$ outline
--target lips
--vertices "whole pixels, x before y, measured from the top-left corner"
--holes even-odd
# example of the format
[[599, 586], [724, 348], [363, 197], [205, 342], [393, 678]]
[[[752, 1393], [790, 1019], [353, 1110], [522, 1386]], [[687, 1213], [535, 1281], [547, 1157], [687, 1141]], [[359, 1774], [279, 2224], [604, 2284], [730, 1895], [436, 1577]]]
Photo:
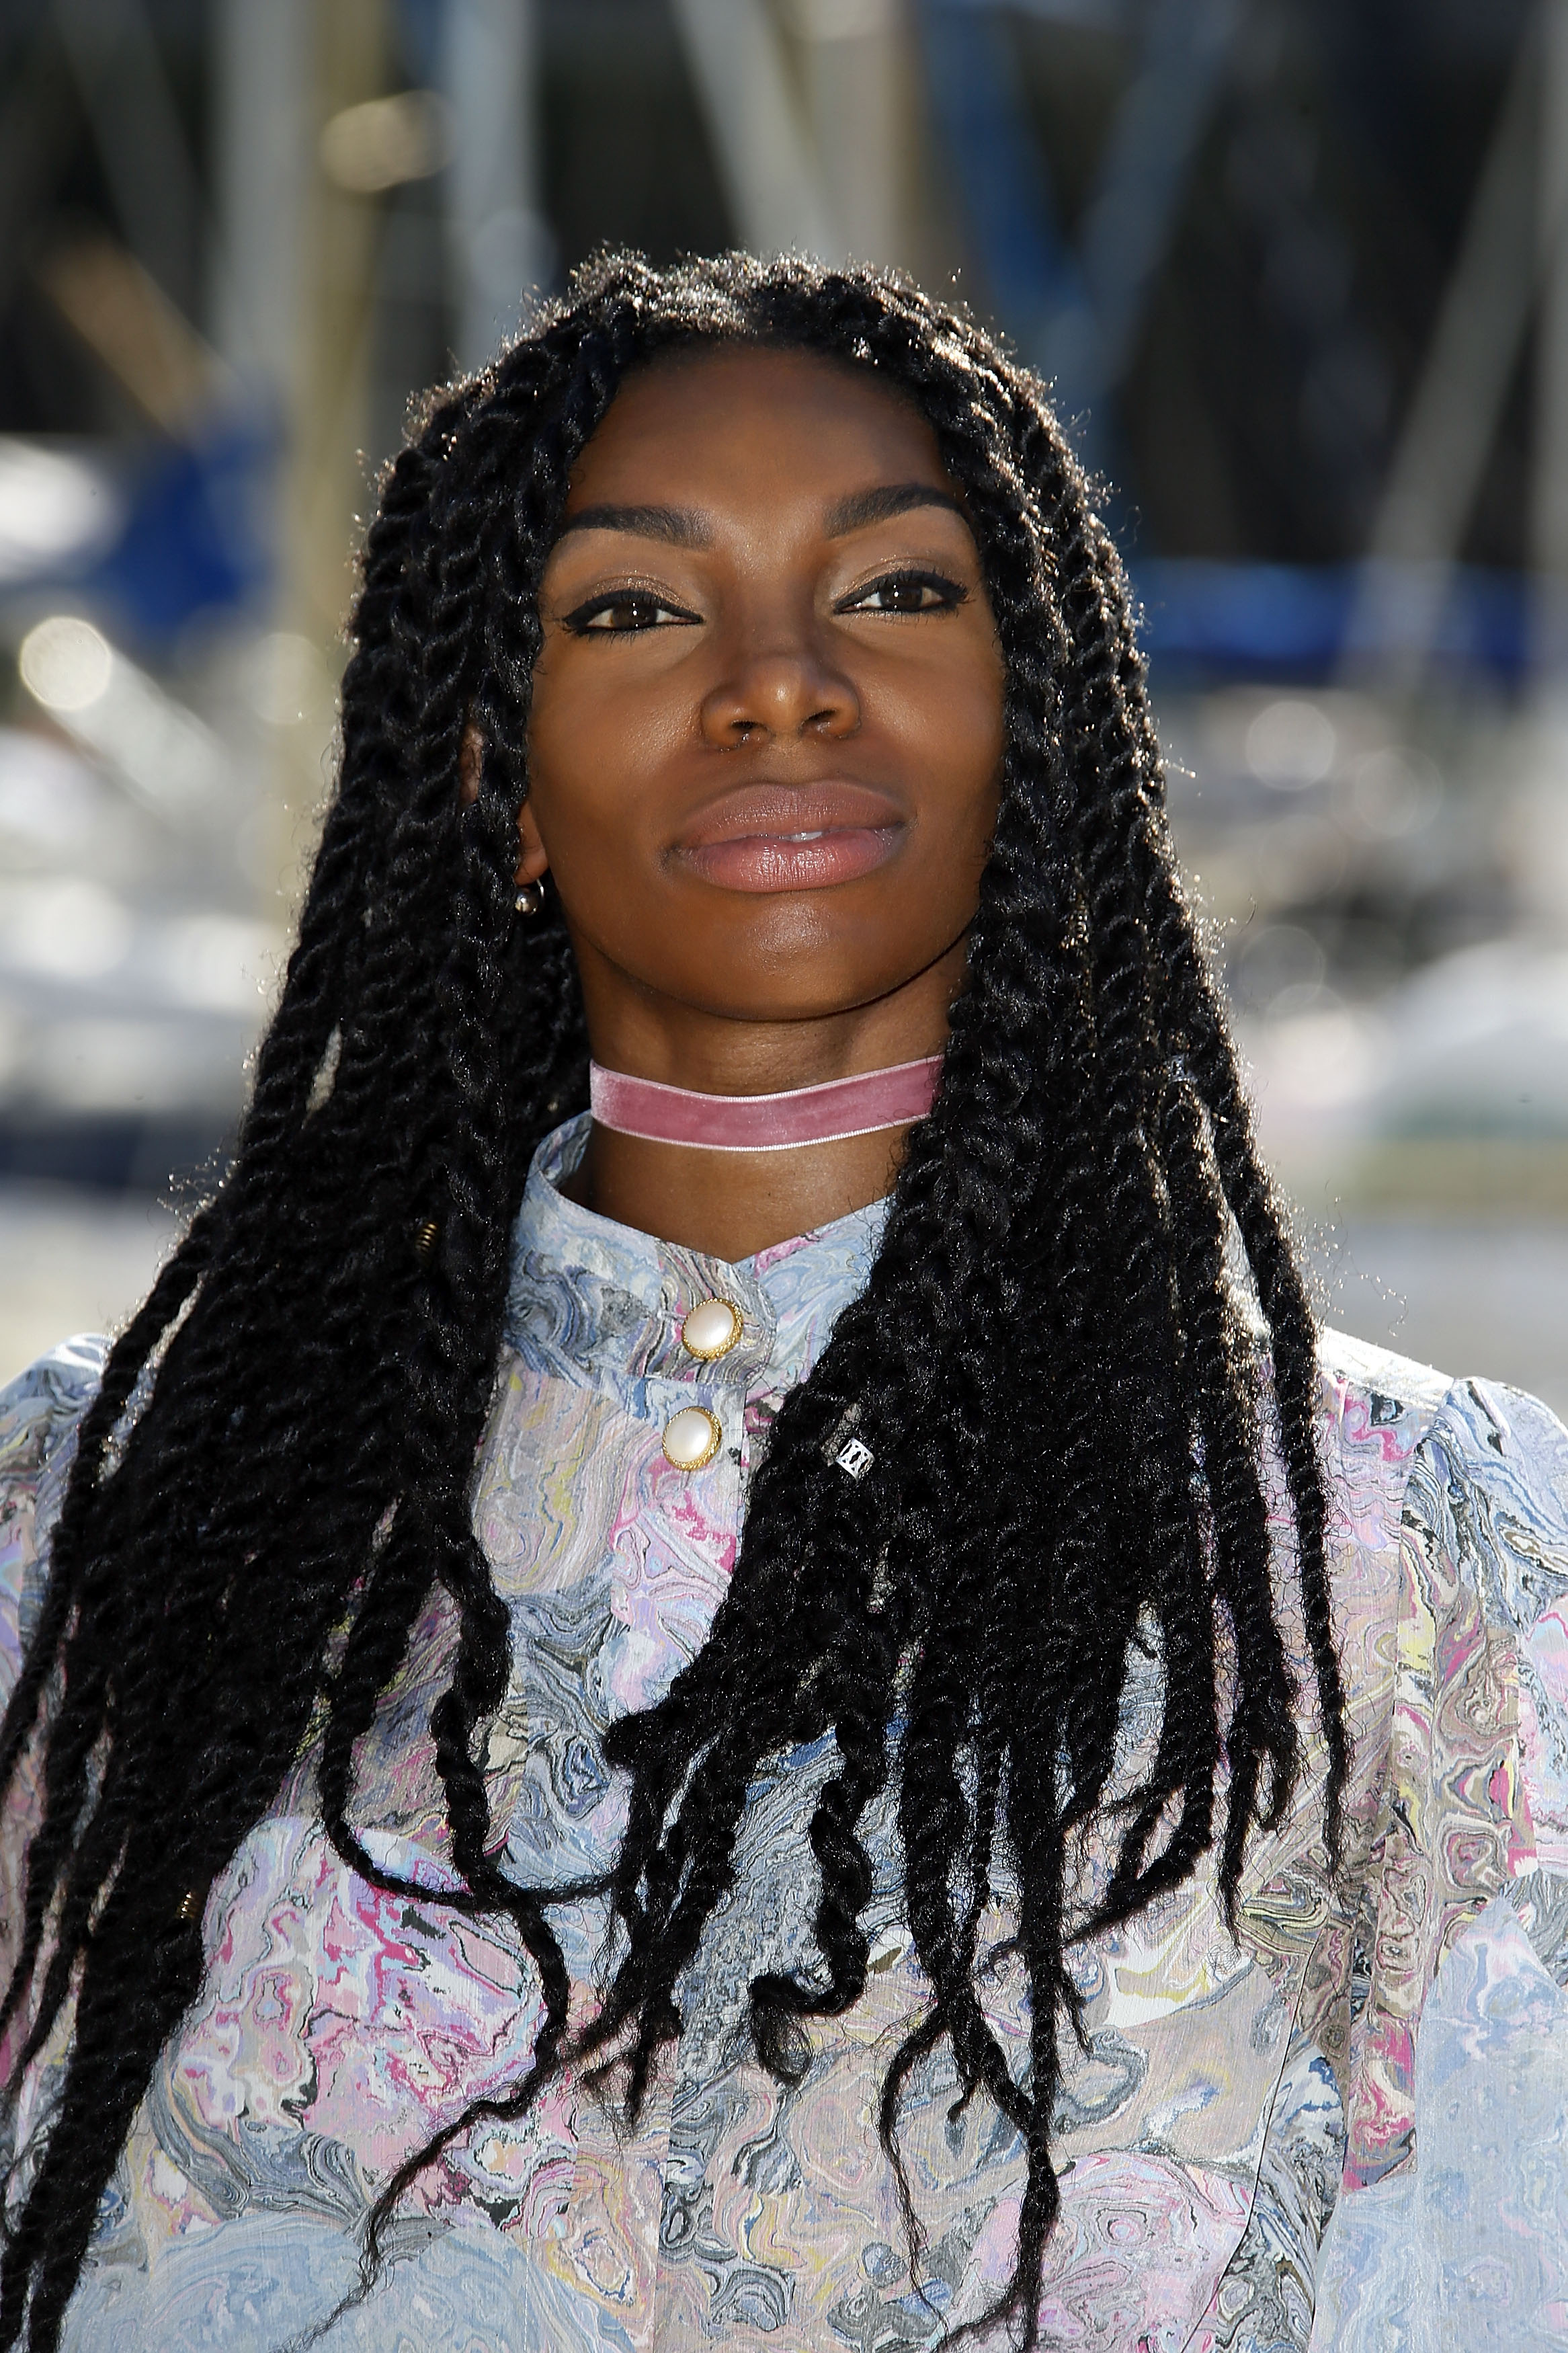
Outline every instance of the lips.
[[900, 846], [906, 823], [902, 810], [888, 796], [873, 788], [839, 780], [825, 780], [803, 786], [755, 783], [724, 795], [699, 814], [675, 846], [676, 858], [718, 887], [753, 892], [779, 892], [827, 887], [858, 878], [886, 861]]

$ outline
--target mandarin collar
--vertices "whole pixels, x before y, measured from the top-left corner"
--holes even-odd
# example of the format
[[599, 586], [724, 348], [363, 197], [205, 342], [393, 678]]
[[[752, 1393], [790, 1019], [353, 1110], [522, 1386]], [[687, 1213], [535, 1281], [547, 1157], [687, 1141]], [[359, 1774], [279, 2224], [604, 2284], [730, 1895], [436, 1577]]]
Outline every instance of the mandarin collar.
[[[836, 1317], [864, 1287], [886, 1220], [889, 1203], [881, 1200], [737, 1263], [671, 1244], [596, 1214], [567, 1198], [559, 1185], [580, 1164], [592, 1123], [585, 1112], [547, 1135], [534, 1155], [515, 1229], [507, 1321], [507, 1339], [521, 1355], [557, 1376], [595, 1381], [660, 1376], [718, 1388], [773, 1389], [804, 1379], [822, 1350]], [[680, 1324], [694, 1306], [712, 1297], [729, 1299], [742, 1318], [741, 1338], [721, 1358], [699, 1363], [680, 1342]]]

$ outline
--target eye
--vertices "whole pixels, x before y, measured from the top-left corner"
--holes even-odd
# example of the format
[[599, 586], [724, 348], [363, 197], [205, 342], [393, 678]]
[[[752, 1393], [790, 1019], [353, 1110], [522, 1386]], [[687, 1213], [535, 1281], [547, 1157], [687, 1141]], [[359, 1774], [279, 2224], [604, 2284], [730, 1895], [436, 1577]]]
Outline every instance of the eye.
[[959, 583], [934, 571], [904, 569], [880, 576], [840, 601], [835, 609], [840, 613], [889, 613], [903, 615], [952, 610], [966, 599], [967, 590]]
[[589, 599], [563, 617], [563, 626], [575, 634], [632, 634], [670, 626], [688, 626], [698, 622], [698, 616], [663, 601], [657, 595], [646, 590], [619, 589], [603, 593]]

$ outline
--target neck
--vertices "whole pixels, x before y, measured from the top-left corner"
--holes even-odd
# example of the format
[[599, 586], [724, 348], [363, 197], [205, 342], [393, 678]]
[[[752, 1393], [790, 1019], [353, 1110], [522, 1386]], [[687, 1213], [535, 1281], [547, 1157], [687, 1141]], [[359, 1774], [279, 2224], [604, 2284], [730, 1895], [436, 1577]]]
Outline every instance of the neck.
[[584, 1157], [567, 1188], [574, 1198], [600, 1214], [673, 1243], [734, 1262], [883, 1198], [896, 1181], [907, 1126], [790, 1150], [741, 1155], [659, 1144], [594, 1125]]
[[[786, 1149], [736, 1153], [650, 1141], [595, 1124], [584, 1157], [565, 1189], [583, 1207], [665, 1240], [735, 1262], [884, 1198], [897, 1178], [909, 1128], [903, 1125]], [[606, 1004], [591, 984], [585, 990], [594, 1057], [607, 1069], [707, 1094], [747, 1096], [815, 1086], [940, 1053], [946, 1044], [948, 1005], [962, 976], [962, 948], [950, 973], [933, 967], [924, 987], [826, 1019], [760, 1022], [707, 1019], [617, 997]]]

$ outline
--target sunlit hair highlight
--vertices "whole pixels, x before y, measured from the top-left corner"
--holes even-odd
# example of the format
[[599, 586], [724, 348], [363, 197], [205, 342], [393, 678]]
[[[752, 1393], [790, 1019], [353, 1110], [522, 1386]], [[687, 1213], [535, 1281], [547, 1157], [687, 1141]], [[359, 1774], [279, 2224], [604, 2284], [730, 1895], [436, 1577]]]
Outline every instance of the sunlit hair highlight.
[[[384, 480], [368, 540], [342, 698], [342, 767], [233, 1168], [120, 1342], [80, 1430], [41, 1618], [0, 1731], [5, 1779], [42, 1778], [5, 2003], [16, 2087], [74, 1997], [71, 2052], [47, 2139], [16, 2182], [0, 2277], [0, 2343], [51, 2353], [111, 2173], [161, 2052], [202, 1984], [204, 1895], [311, 1744], [322, 1813], [340, 1854], [374, 1885], [512, 1921], [544, 2000], [533, 2063], [511, 2090], [468, 2111], [387, 2184], [375, 2219], [478, 2114], [518, 2114], [566, 2054], [613, 2070], [634, 2112], [680, 2021], [678, 1985], [736, 1870], [736, 1831], [763, 1763], [831, 1731], [839, 1760], [813, 1812], [817, 1968], [752, 1983], [750, 2022], [761, 2060], [787, 2081], [807, 2065], [811, 2021], [845, 2012], [865, 1988], [870, 1864], [858, 1826], [885, 1788], [897, 1808], [907, 1915], [931, 1994], [887, 2074], [880, 2127], [892, 2153], [910, 2077], [945, 2040], [963, 2095], [987, 2096], [1016, 2127], [1027, 2164], [1016, 2271], [987, 2324], [1034, 2345], [1044, 2248], [1060, 2200], [1051, 2150], [1072, 1937], [1142, 1909], [1220, 1839], [1220, 1889], [1234, 1906], [1248, 1831], [1278, 1820], [1299, 1775], [1299, 1702], [1281, 1633], [1263, 1489], [1267, 1422], [1294, 1513], [1294, 1562], [1327, 1754], [1326, 1835], [1333, 1851], [1345, 1768], [1342, 1696], [1330, 1623], [1311, 1314], [1252, 1135], [1232, 1048], [1172, 859], [1155, 740], [1120, 564], [1039, 384], [978, 328], [892, 277], [731, 258], [662, 271], [618, 256], [591, 264], [487, 373], [434, 399]], [[628, 372], [661, 352], [720, 340], [788, 344], [873, 373], [926, 416], [973, 526], [1007, 666], [1001, 807], [935, 1109], [913, 1133], [869, 1282], [779, 1416], [752, 1490], [741, 1556], [706, 1645], [658, 1705], [611, 1727], [607, 1753], [630, 1779], [629, 1827], [610, 1883], [622, 1951], [597, 2019], [567, 2052], [567, 1973], [550, 1915], [562, 1891], [520, 1887], [500, 1871], [479, 1753], [509, 1678], [509, 1623], [470, 1523], [470, 1486], [500, 1351], [510, 1234], [534, 1146], [586, 1100], [586, 1035], [560, 905], [520, 924], [511, 905], [541, 579], [574, 462]], [[460, 1641], [432, 1726], [463, 1891], [438, 1899], [381, 1871], [354, 1833], [353, 1754], [437, 1586], [455, 1604]], [[1031, 1996], [1027, 2064], [1015, 2067], [984, 2018], [975, 1978], [981, 1915], [1005, 1876]], [[1103, 1813], [1132, 1643], [1163, 1660], [1164, 1715], [1144, 1783]], [[1115, 1862], [1091, 1916], [1070, 1911], [1074, 1833], [1105, 1822]], [[470, 718], [485, 747], [477, 801], [461, 806], [459, 749]], [[832, 1459], [851, 1425], [874, 1459], [855, 1482]], [[1263, 1345], [1226, 1270], [1238, 1238]]]

